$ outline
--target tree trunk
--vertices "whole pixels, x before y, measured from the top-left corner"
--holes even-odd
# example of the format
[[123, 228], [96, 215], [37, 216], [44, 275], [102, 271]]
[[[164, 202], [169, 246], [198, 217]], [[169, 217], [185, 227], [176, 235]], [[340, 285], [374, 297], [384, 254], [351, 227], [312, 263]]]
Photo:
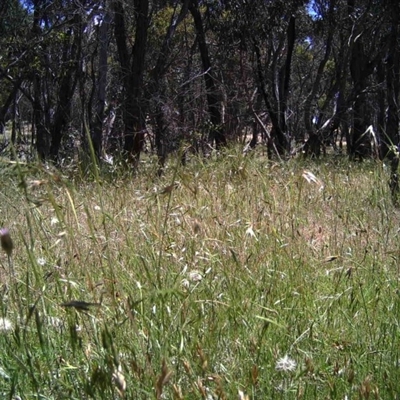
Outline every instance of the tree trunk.
[[[371, 156], [372, 152], [371, 141], [370, 135], [366, 134], [366, 130], [371, 123], [367, 120], [367, 116], [371, 114], [368, 109], [367, 94], [368, 80], [373, 71], [378, 58], [366, 53], [364, 42], [368, 36], [367, 30], [364, 30], [363, 23], [368, 13], [366, 9], [352, 26], [351, 31], [352, 32], [349, 40], [351, 48], [350, 63], [350, 73], [353, 83], [352, 97], [353, 103], [353, 122], [351, 140], [349, 148], [349, 153], [351, 157], [357, 157], [361, 159]], [[348, 8], [349, 16], [358, 13], [354, 0], [348, 0]], [[374, 40], [372, 36], [369, 36], [370, 40]]]
[[123, 3], [119, 0], [113, 1], [115, 35], [121, 69], [124, 95], [124, 150], [133, 166], [137, 166], [144, 143], [145, 131], [145, 117], [142, 109], [143, 93], [143, 77], [145, 65], [145, 56], [147, 48], [147, 40], [149, 20], [149, 0], [134, 0], [134, 5], [136, 25], [135, 34], [135, 41], [132, 52], [132, 62], [131, 64], [127, 46], [128, 34], [125, 25], [125, 13]]
[[[286, 116], [291, 74], [292, 59], [296, 35], [296, 20], [294, 16], [290, 14], [287, 26], [285, 36], [281, 36], [278, 46], [275, 49], [271, 41], [269, 45], [272, 58], [266, 64], [269, 66], [264, 66], [261, 48], [264, 44], [259, 44], [259, 39], [253, 36], [252, 40], [256, 58], [256, 66], [259, 90], [263, 98], [270, 117], [272, 126], [270, 138], [268, 145], [268, 153], [277, 152], [279, 156], [288, 153], [290, 149], [290, 142], [287, 133]], [[267, 83], [264, 70], [268, 68], [270, 82], [268, 86], [272, 87], [272, 97], [269, 96], [267, 90]], [[277, 65], [285, 55], [285, 59], [277, 72]]]
[[211, 126], [210, 139], [215, 142], [217, 151], [227, 144], [226, 138], [222, 124], [222, 118], [220, 108], [220, 102], [218, 98], [218, 91], [216, 83], [211, 71], [212, 67], [207, 46], [202, 18], [197, 0], [191, 0], [189, 3], [189, 9], [193, 18], [203, 67], [205, 83], [207, 94], [208, 109], [210, 117]]
[[[61, 73], [62, 76], [58, 94], [57, 105], [51, 130], [50, 158], [56, 163], [62, 139], [64, 135], [66, 126], [70, 119], [71, 111], [71, 103], [75, 89], [79, 72], [79, 66], [81, 50], [81, 26], [79, 14], [76, 14], [73, 22], [73, 26], [69, 29], [68, 34], [66, 35], [63, 52], [63, 64], [66, 70]], [[72, 37], [72, 43], [69, 42]]]
[[149, 18], [149, 0], [134, 0], [136, 19], [135, 42], [133, 48], [132, 57], [133, 61], [130, 72], [129, 79], [129, 83], [126, 101], [127, 111], [125, 117], [125, 137], [124, 150], [128, 155], [134, 166], [138, 163], [141, 151], [143, 150], [145, 134], [145, 117], [142, 111], [143, 91], [143, 79], [145, 64], [145, 57], [147, 46], [147, 41]]
[[353, 83], [354, 100], [353, 105], [353, 123], [352, 138], [350, 148], [350, 155], [361, 159], [370, 156], [372, 151], [369, 136], [365, 134], [368, 124], [365, 120], [367, 113], [366, 94], [366, 90], [368, 83], [368, 79], [369, 73], [366, 67], [369, 61], [365, 54], [363, 49], [362, 38], [360, 37], [354, 45], [351, 57], [350, 66]]
[[[286, 58], [284, 63], [279, 72], [279, 122], [281, 130], [285, 133], [287, 133], [286, 119], [287, 103], [289, 92], [289, 88], [291, 72], [291, 66], [294, 47], [296, 34], [295, 27], [295, 18], [292, 14], [289, 19], [286, 36], [287, 38], [287, 49]], [[284, 137], [278, 137], [278, 145], [282, 148], [286, 148], [288, 151], [288, 142], [286, 134]]]
[[159, 163], [158, 175], [162, 174], [167, 155], [167, 151], [165, 143], [166, 136], [168, 136], [168, 123], [163, 106], [166, 100], [165, 96], [165, 85], [162, 81], [166, 73], [169, 59], [172, 51], [172, 47], [171, 43], [177, 28], [187, 15], [189, 0], [184, 0], [178, 15], [176, 15], [176, 11], [179, 1], [176, 2], [174, 12], [170, 19], [170, 23], [163, 41], [156, 64], [150, 74], [150, 80], [148, 100], [154, 101], [154, 109], [156, 124], [154, 129], [156, 149]]
[[111, 16], [107, 9], [99, 29], [99, 56], [98, 65], [97, 90], [97, 96], [94, 119], [92, 126], [91, 138], [95, 154], [99, 161], [102, 154], [103, 129], [104, 111], [105, 107], [106, 91], [108, 64], [107, 60], [108, 54], [108, 33], [111, 20]]
[[22, 79], [19, 79], [13, 83], [13, 86], [9, 94], [6, 99], [5, 103], [0, 108], [0, 134], [3, 134], [5, 125], [7, 119], [6, 116], [9, 111], [11, 105], [14, 101], [14, 100], [17, 95]]
[[312, 88], [305, 101], [304, 108], [304, 124], [306, 131], [310, 136], [315, 133], [313, 128], [312, 121], [311, 108], [312, 104], [315, 99], [317, 94], [320, 87], [320, 83], [322, 79], [324, 70], [330, 56], [334, 31], [333, 17], [333, 13], [335, 5], [335, 1], [331, 0], [327, 17], [328, 31], [326, 43], [324, 56], [321, 60], [319, 64], [313, 84]]
[[[33, 75], [33, 100], [32, 104], [33, 110], [33, 120], [34, 128], [32, 134], [35, 134], [36, 138], [36, 148], [38, 156], [40, 160], [44, 160], [49, 156], [50, 143], [49, 120], [48, 111], [42, 104], [43, 77], [42, 71], [35, 71]], [[39, 38], [41, 34], [41, 16], [42, 0], [34, 0], [33, 3], [34, 7], [33, 20], [32, 33], [35, 38]]]
[[389, 150], [387, 155], [390, 161], [391, 170], [390, 187], [394, 203], [398, 206], [399, 198], [398, 200], [400, 190], [399, 185], [398, 169], [399, 165], [399, 122], [398, 107], [400, 83], [400, 51], [398, 45], [399, 26], [400, 18], [400, 7], [397, 0], [389, 0], [389, 7], [391, 23], [388, 54], [386, 62], [387, 105], [388, 103], [386, 126], [387, 143]]
[[377, 90], [377, 121], [376, 123], [379, 148], [379, 153], [380, 159], [385, 158], [389, 150], [386, 138], [385, 126], [386, 112], [386, 100], [385, 79], [385, 70], [386, 66], [384, 64], [382, 59], [377, 66], [376, 75], [378, 89]]
[[264, 74], [263, 67], [261, 59], [261, 52], [258, 45], [254, 42], [254, 47], [255, 51], [257, 66], [257, 72], [259, 89], [262, 96], [268, 112], [271, 121], [272, 127], [270, 136], [267, 144], [268, 150], [268, 154], [277, 153], [278, 156], [282, 155], [286, 153], [288, 149], [288, 142], [285, 134], [282, 130], [279, 121], [279, 115], [275, 108], [272, 105], [266, 89], [265, 79]]

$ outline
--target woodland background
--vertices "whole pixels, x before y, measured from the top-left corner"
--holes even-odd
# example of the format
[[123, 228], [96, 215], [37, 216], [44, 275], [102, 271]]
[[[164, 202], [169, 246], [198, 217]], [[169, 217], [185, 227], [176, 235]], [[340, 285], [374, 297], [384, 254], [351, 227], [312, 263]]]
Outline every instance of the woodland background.
[[90, 142], [98, 161], [121, 155], [135, 166], [142, 151], [157, 153], [161, 168], [168, 154], [182, 148], [200, 153], [222, 148], [231, 142], [242, 141], [252, 147], [261, 141], [265, 142], [270, 156], [284, 157], [300, 150], [307, 156], [318, 156], [331, 145], [337, 153], [344, 149], [352, 158], [387, 157], [392, 161], [392, 187], [397, 188], [398, 111], [400, 54], [399, 37], [400, 6], [398, 0], [295, 0], [291, 1], [269, 0], [100, 0], [3, 0], [0, 7], [0, 132], [8, 125], [11, 132], [10, 139], [2, 142], [3, 151], [11, 142], [29, 155], [57, 162], [90, 153]]

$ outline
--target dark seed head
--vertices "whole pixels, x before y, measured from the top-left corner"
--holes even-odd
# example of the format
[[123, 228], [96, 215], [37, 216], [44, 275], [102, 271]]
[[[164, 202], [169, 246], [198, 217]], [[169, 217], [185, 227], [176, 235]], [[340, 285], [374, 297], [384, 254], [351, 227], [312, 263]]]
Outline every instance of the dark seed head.
[[13, 242], [10, 235], [9, 231], [7, 228], [3, 228], [1, 229], [0, 230], [0, 240], [2, 249], [3, 249], [8, 256], [11, 256], [14, 246], [13, 247]]

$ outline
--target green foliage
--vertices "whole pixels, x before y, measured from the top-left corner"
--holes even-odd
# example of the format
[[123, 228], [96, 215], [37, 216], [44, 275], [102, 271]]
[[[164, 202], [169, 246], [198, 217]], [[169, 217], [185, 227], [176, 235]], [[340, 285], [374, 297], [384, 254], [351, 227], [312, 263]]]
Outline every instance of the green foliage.
[[3, 39], [7, 38], [9, 40], [8, 45], [11, 45], [17, 37], [27, 26], [28, 16], [26, 11], [18, 0], [4, 0], [2, 5], [0, 8], [0, 37]]
[[14, 241], [13, 259], [16, 276], [8, 274], [6, 254], [0, 256], [3, 299], [0, 320], [0, 394], [5, 397], [60, 399], [161, 398], [189, 399], [212, 398], [273, 398], [397, 398], [399, 374], [399, 349], [398, 218], [386, 186], [387, 172], [375, 164], [352, 164], [335, 160], [305, 166], [298, 160], [284, 165], [268, 162], [257, 154], [244, 156], [233, 148], [217, 160], [194, 160], [183, 170], [175, 159], [167, 166], [164, 178], [156, 179], [143, 161], [138, 176], [132, 179], [108, 179], [99, 172], [94, 183], [71, 179], [50, 168], [2, 162], [1, 175], [3, 187], [1, 195], [2, 224], [9, 228]]

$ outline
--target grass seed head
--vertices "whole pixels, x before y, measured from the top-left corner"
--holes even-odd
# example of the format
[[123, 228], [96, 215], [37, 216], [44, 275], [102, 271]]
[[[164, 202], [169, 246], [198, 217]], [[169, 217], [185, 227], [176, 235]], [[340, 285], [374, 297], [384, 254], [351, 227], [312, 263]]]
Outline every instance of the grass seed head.
[[0, 318], [0, 332], [4, 332], [5, 333], [13, 330], [13, 325], [11, 321], [9, 319], [5, 318]]
[[239, 390], [238, 391], [238, 399], [241, 400], [249, 400], [249, 396], [244, 393], [243, 391]]
[[126, 389], [127, 386], [125, 378], [121, 371], [121, 370], [120, 366], [117, 370], [115, 370], [112, 376], [114, 382], [117, 390], [121, 397], [125, 397], [124, 396]]
[[0, 231], [0, 236], [1, 246], [9, 258], [11, 255], [14, 247], [12, 239], [9, 232], [8, 228], [1, 228]]
[[156, 385], [156, 396], [157, 400], [162, 398], [163, 388], [170, 380], [173, 374], [172, 370], [169, 370], [165, 361], [164, 359], [162, 362], [162, 370], [160, 375], [157, 380]]

